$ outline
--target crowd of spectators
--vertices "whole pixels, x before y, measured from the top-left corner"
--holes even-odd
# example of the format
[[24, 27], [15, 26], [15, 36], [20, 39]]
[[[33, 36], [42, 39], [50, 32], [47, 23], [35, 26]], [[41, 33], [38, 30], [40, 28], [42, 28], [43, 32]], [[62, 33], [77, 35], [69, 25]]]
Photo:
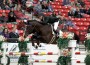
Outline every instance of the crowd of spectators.
[[[18, 23], [16, 21], [17, 17], [14, 12], [14, 10], [17, 10], [22, 12], [22, 10], [27, 10], [25, 9], [30, 8], [29, 12], [30, 10], [31, 10], [33, 14], [33, 16], [39, 16], [34, 19], [38, 20], [40, 22], [44, 22], [48, 23], [50, 20], [50, 22], [52, 21], [56, 22], [52, 19], [49, 18], [53, 17], [57, 17], [55, 18], [59, 17], [60, 18], [59, 21], [61, 22], [59, 22], [61, 26], [63, 23], [63, 28], [61, 29], [68, 29], [69, 26], [74, 28], [76, 29], [77, 27], [73, 22], [71, 19], [72, 18], [84, 18], [84, 16], [82, 15], [86, 14], [90, 15], [90, 7], [88, 8], [87, 9], [87, 4], [86, 6], [84, 0], [75, 0], [71, 2], [70, 0], [63, 0], [61, 7], [62, 6], [71, 6], [70, 11], [69, 9], [68, 16], [70, 18], [67, 18], [63, 16], [62, 15], [61, 11], [58, 12], [58, 15], [54, 10], [54, 9], [50, 3], [55, 1], [53, 0], [48, 0], [50, 1], [45, 0], [41, 0], [34, 4], [34, 3], [32, 0], [31, 3], [32, 4], [28, 5], [28, 2], [30, 2], [30, 0], [0, 0], [0, 9], [5, 10], [10, 10], [10, 13], [9, 11], [8, 15], [4, 12], [2, 12], [2, 16], [0, 16], [0, 23], [3, 24], [11, 23], [15, 25]], [[15, 26], [14, 26], [12, 31], [9, 32], [7, 27], [3, 28], [3, 31], [0, 33], [3, 35], [7, 38], [13, 38], [13, 36], [16, 38], [20, 37], [19, 36], [19, 35], [15, 33], [16, 34], [12, 34], [15, 32], [16, 28]], [[53, 13], [49, 16], [42, 16], [44, 15], [43, 13], [45, 12], [49, 12]], [[32, 14], [30, 12], [28, 13]]]
[[86, 6], [84, 0], [75, 0], [74, 2], [70, 2], [72, 3], [68, 5], [72, 6], [69, 13], [68, 12], [68, 16], [70, 16], [76, 18], [83, 18], [84, 16], [82, 15], [87, 14], [89, 14], [90, 15], [89, 11], [90, 13], [90, 8], [87, 8], [87, 4]]

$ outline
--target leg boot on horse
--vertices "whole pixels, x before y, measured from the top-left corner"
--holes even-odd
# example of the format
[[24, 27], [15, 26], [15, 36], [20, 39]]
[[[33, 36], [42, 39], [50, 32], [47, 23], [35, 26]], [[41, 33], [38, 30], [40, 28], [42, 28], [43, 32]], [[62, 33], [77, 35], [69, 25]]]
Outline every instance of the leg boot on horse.
[[[32, 36], [31, 40], [32, 42], [32, 46], [33, 46], [37, 49], [39, 47], [41, 47], [39, 38], [41, 37], [36, 33]], [[34, 44], [37, 43], [36, 45]]]

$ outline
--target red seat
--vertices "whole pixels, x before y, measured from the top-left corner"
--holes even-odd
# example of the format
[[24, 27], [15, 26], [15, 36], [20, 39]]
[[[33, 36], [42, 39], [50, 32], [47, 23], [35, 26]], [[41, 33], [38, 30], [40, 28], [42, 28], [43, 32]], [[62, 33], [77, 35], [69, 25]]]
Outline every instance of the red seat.
[[75, 29], [71, 27], [69, 27], [68, 30], [72, 32], [75, 32]]
[[85, 2], [86, 5], [90, 5], [90, 2]]
[[74, 32], [79, 36], [80, 31], [79, 33], [78, 29], [77, 31]]
[[22, 21], [18, 19], [16, 19], [16, 23], [17, 21], [18, 23]]
[[80, 32], [80, 40], [83, 41], [87, 38], [86, 37], [87, 32]]
[[80, 29], [80, 27], [78, 25], [76, 30], [79, 31]]
[[88, 33], [86, 32], [80, 32], [80, 35], [86, 35]]
[[55, 12], [59, 12], [59, 9], [54, 9]]
[[79, 20], [85, 22], [87, 19], [86, 18], [82, 18]]
[[2, 14], [2, 10], [0, 10], [0, 14]]
[[81, 26], [80, 29], [80, 31], [87, 31], [87, 27], [85, 26]]
[[18, 30], [19, 35], [22, 36], [23, 36], [24, 32], [23, 30]]
[[1, 17], [3, 15], [1, 14], [0, 14]]
[[84, 35], [81, 35], [80, 37], [80, 41], [85, 41], [85, 39], [86, 39]]
[[74, 21], [78, 22], [79, 20], [80, 22], [80, 18], [75, 18]]
[[5, 10], [2, 10], [2, 12], [5, 12]]
[[73, 22], [76, 26], [77, 24], [78, 23], [73, 21]]
[[61, 6], [55, 6], [59, 9], [61, 9]]
[[9, 23], [8, 25], [7, 23], [7, 28], [11, 30], [14, 26], [13, 24]]
[[55, 9], [57, 7], [54, 5], [52, 5], [52, 8]]
[[54, 2], [50, 2], [51, 5], [54, 5]]
[[75, 23], [78, 23], [75, 25], [82, 26], [83, 24], [83, 22], [79, 22], [81, 21]]
[[0, 27], [4, 26], [2, 25], [4, 24], [0, 24]]
[[61, 13], [68, 13], [70, 11], [68, 10], [61, 10]]
[[64, 1], [62, 0], [56, 0], [54, 1], [58, 1], [62, 3]]
[[90, 15], [84, 14], [83, 16], [87, 18], [90, 18]]
[[45, 13], [47, 12], [42, 13], [46, 16], [50, 16], [52, 13], [53, 12], [49, 12]]
[[89, 22], [84, 22], [83, 25], [85, 26], [89, 26], [90, 24]]
[[73, 22], [75, 18], [71, 18], [71, 19]]
[[67, 17], [68, 17], [68, 14], [62, 13], [62, 16]]
[[90, 22], [90, 18], [87, 18], [86, 21]]
[[11, 10], [5, 10], [5, 12], [7, 15], [10, 11]]

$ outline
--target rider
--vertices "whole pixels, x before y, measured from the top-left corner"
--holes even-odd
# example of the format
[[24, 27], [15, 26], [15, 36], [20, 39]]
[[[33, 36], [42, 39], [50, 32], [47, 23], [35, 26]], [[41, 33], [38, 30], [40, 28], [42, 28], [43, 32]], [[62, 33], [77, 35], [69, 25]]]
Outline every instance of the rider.
[[57, 30], [59, 22], [59, 17], [46, 16], [40, 15], [39, 19], [40, 18], [42, 22], [42, 23], [46, 24], [50, 24], [54, 27], [52, 27], [55, 34], [58, 35], [59, 33]]

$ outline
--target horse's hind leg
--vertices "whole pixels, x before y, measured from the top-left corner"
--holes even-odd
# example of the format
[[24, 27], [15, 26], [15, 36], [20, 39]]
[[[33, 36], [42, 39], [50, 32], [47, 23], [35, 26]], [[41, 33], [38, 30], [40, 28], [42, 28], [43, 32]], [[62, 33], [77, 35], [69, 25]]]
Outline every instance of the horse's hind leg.
[[31, 38], [32, 46], [34, 46], [35, 48], [34, 40], [35, 39]]
[[37, 49], [39, 45], [39, 40], [36, 39], [37, 46], [36, 44], [35, 47]]
[[37, 44], [40, 48], [41, 46], [41, 45], [39, 40], [37, 40]]

